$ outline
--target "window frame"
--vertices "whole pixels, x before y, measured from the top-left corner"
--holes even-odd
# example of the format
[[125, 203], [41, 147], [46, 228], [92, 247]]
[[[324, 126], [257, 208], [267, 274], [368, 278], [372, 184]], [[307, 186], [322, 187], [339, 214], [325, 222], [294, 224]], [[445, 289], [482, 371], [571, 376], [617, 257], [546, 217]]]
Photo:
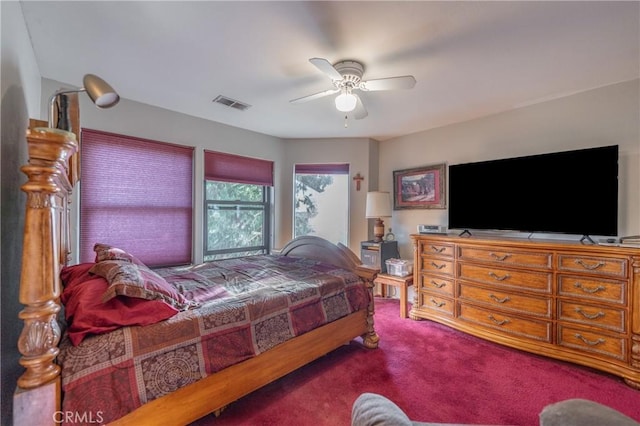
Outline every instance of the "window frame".
[[[249, 251], [262, 251], [256, 255], [271, 253], [271, 248], [271, 187], [266, 185], [259, 185], [262, 189], [262, 201], [223, 200], [213, 200], [207, 199], [207, 182], [218, 182], [224, 184], [245, 183], [205, 179], [204, 186], [204, 191], [203, 232], [203, 261], [207, 262], [219, 259], [213, 259], [205, 260], [208, 256], [212, 256], [246, 252]], [[262, 234], [264, 244], [257, 246], [241, 247], [213, 250], [208, 250], [209, 212], [210, 206], [258, 206], [262, 206], [263, 216], [263, 230]], [[255, 211], [260, 209], [251, 209]]]
[[[291, 232], [295, 239], [296, 236], [296, 196], [297, 174], [316, 175], [341, 175], [350, 176], [351, 164], [343, 162], [334, 163], [330, 162], [323, 162], [319, 163], [294, 163], [292, 181], [292, 199], [293, 201], [291, 209], [292, 218], [291, 223]], [[347, 179], [346, 186], [346, 195], [347, 217], [345, 227], [344, 244], [347, 244], [350, 238], [351, 229], [350, 228], [351, 206], [349, 202], [350, 196], [350, 188]]]

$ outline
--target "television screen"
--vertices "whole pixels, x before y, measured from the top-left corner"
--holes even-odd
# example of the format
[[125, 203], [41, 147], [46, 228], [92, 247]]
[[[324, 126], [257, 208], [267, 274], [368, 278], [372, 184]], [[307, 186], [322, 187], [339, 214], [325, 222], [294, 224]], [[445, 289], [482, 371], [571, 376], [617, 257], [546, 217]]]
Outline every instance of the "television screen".
[[618, 207], [618, 145], [594, 148], [455, 165], [450, 165], [448, 177], [449, 185], [448, 225], [450, 229], [470, 230], [506, 230], [528, 232], [613, 236], [617, 235]]

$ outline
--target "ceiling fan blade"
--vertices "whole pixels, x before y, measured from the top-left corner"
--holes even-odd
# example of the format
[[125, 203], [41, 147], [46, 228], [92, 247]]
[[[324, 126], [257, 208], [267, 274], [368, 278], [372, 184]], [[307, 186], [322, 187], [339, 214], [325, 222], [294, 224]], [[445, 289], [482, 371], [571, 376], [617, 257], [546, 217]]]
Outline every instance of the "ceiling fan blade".
[[291, 100], [290, 99], [290, 103], [295, 104], [301, 103], [317, 99], [326, 96], [339, 92], [340, 90], [336, 88], [332, 89], [326, 90], [325, 91], [306, 96], [299, 98]]
[[312, 58], [308, 60], [330, 78], [333, 80], [342, 80], [343, 78], [341, 74], [337, 71], [329, 61], [323, 58]]
[[361, 100], [360, 97], [355, 94], [354, 95], [357, 99], [356, 107], [355, 108], [353, 112], [353, 117], [356, 119], [362, 119], [368, 116], [368, 113]]
[[366, 91], [377, 91], [401, 89], [410, 89], [414, 87], [416, 83], [415, 77], [408, 75], [410, 76], [403, 76], [386, 78], [364, 81], [359, 84], [359, 89]]

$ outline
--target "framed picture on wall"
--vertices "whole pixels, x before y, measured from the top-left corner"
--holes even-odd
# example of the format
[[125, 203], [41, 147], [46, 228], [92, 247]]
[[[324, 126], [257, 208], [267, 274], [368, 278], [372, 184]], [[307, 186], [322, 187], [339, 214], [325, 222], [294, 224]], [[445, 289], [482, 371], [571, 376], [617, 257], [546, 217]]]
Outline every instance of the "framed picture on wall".
[[393, 171], [394, 187], [394, 210], [407, 209], [442, 209], [446, 208], [445, 197], [445, 174], [446, 164], [440, 164], [402, 170]]

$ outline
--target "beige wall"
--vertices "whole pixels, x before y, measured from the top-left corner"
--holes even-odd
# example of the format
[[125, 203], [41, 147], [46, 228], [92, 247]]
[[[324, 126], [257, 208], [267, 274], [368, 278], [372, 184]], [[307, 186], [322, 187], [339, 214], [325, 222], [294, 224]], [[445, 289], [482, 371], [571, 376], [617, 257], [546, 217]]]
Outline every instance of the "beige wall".
[[[619, 173], [619, 232], [620, 236], [640, 234], [640, 91], [639, 80], [633, 80], [514, 110], [467, 122], [451, 125], [401, 137], [380, 143], [380, 189], [392, 191], [392, 173], [396, 170], [441, 163], [454, 164], [618, 144], [620, 148]], [[409, 235], [416, 232], [417, 224], [432, 224], [447, 225], [447, 210], [399, 210], [393, 212], [392, 225], [403, 258], [412, 258], [412, 248]], [[567, 236], [543, 235], [554, 238], [567, 238]], [[585, 214], [589, 214], [589, 205], [585, 204]], [[568, 236], [577, 239], [582, 236]]]
[[[351, 139], [320, 139], [286, 140], [178, 113], [129, 100], [123, 99], [113, 108], [102, 110], [95, 107], [86, 95], [81, 94], [79, 98], [80, 104], [80, 120], [83, 127], [196, 147], [194, 197], [194, 255], [196, 263], [202, 259], [202, 237], [203, 209], [199, 208], [203, 202], [203, 149], [216, 150], [275, 161], [274, 179], [275, 189], [273, 243], [275, 248], [280, 248], [291, 239], [293, 204], [292, 196], [293, 180], [293, 167], [295, 163], [349, 162], [353, 177], [358, 172], [366, 178], [360, 191], [355, 191], [355, 185], [350, 185], [349, 247], [358, 253], [360, 241], [369, 239], [368, 221], [364, 217], [366, 195], [367, 189], [377, 190], [378, 142], [367, 138]], [[47, 105], [49, 96], [57, 90], [69, 86], [53, 80], [43, 79], [40, 118], [47, 119]], [[72, 240], [76, 241], [77, 229], [73, 229]], [[77, 219], [71, 222], [77, 224]]]
[[[194, 260], [199, 263], [203, 257], [203, 210], [204, 184], [204, 149], [231, 153], [274, 161], [274, 176], [275, 188], [284, 187], [281, 179], [284, 142], [278, 138], [178, 113], [122, 98], [117, 105], [109, 109], [97, 109], [86, 95], [82, 94], [79, 96], [80, 106], [80, 121], [82, 127], [195, 147], [194, 186]], [[47, 118], [47, 101], [50, 95], [64, 86], [59, 82], [42, 79], [42, 108], [39, 114], [43, 120]], [[275, 224], [286, 220], [288, 205], [283, 204], [282, 196], [285, 191], [275, 190]], [[72, 240], [76, 240], [77, 229], [73, 229]], [[77, 219], [71, 223], [78, 224]], [[77, 196], [78, 190], [73, 195]]]

